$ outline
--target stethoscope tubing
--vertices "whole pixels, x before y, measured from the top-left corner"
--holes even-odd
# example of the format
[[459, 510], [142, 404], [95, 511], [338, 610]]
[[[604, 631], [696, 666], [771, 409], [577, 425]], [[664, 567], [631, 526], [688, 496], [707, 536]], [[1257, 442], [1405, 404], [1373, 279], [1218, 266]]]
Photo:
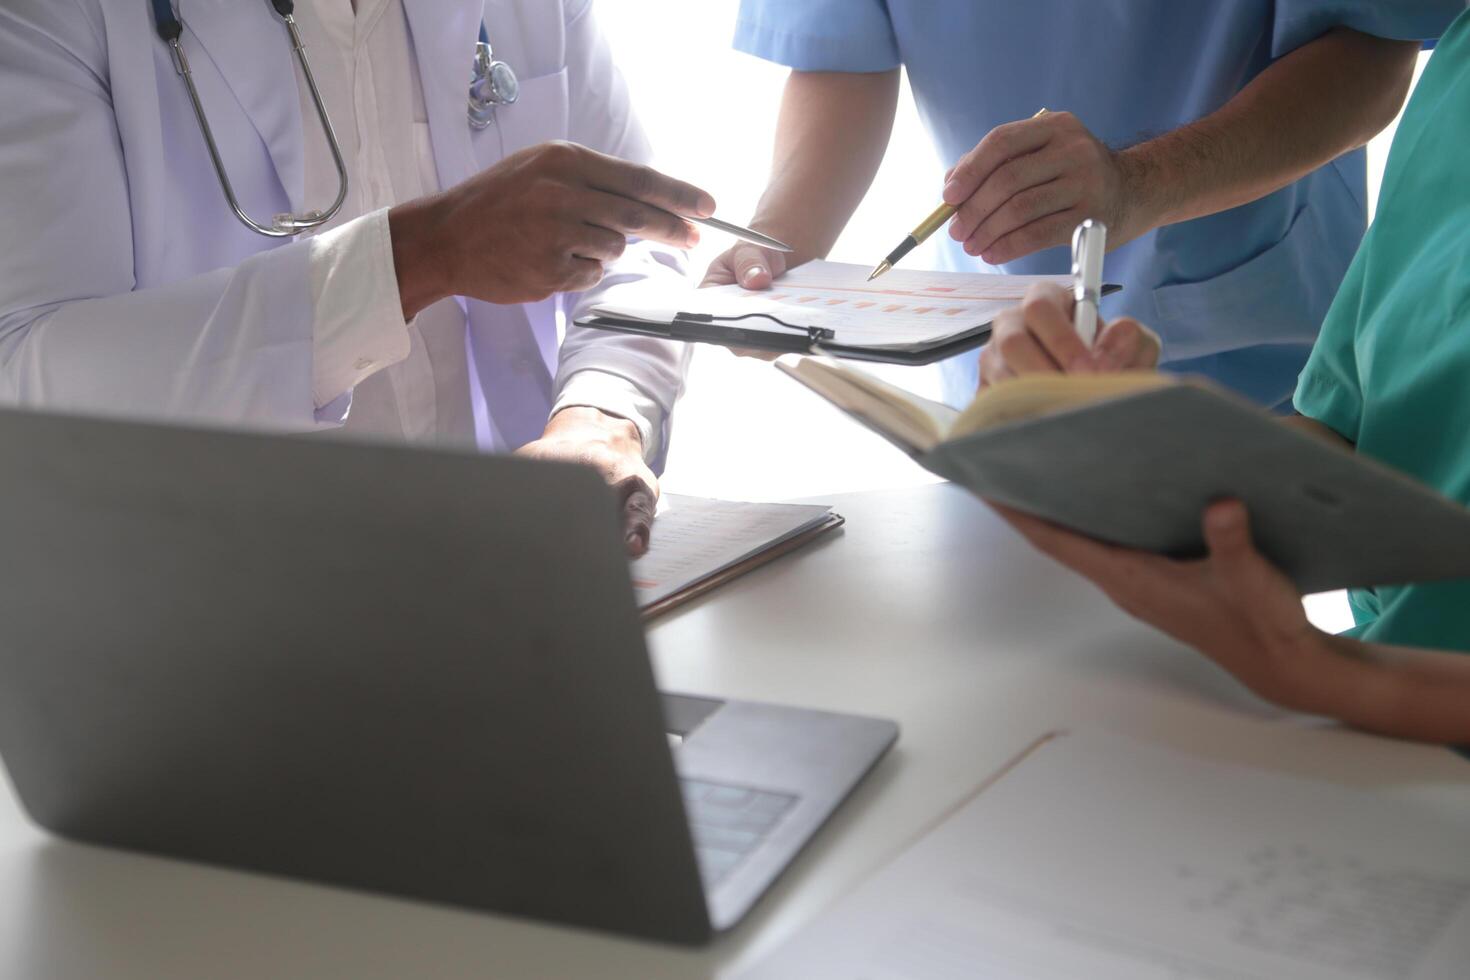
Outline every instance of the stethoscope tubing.
[[[302, 214], [280, 213], [267, 224], [253, 219], [240, 204], [229, 177], [181, 43], [183, 25], [173, 11], [171, 0], [151, 0], [157, 33], [169, 48], [176, 71], [184, 82], [192, 108], [227, 204], [236, 218], [257, 234], [273, 238], [288, 238], [324, 225], [340, 211], [349, 191], [349, 176], [339, 142], [316, 81], [295, 21], [293, 0], [268, 0], [285, 24], [293, 51], [300, 66], [338, 174], [339, 188], [334, 203], [324, 211], [314, 210]], [[505, 63], [493, 61], [486, 25], [482, 21], [469, 106], [470, 125], [474, 128], [484, 128], [495, 108], [515, 102], [514, 91], [508, 100], [501, 97], [489, 75], [497, 67], [507, 74], [511, 83], [515, 82], [514, 74]], [[482, 78], [480, 56], [482, 47], [487, 68]], [[482, 88], [490, 92], [487, 98], [478, 94]]]

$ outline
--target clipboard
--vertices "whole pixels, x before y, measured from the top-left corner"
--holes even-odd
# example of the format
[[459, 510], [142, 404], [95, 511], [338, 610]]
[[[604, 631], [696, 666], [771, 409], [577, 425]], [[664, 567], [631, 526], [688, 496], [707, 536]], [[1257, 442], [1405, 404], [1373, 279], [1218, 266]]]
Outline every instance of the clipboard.
[[[822, 354], [842, 359], [910, 366], [924, 366], [976, 349], [988, 341], [992, 332], [990, 321], [935, 339], [902, 346], [862, 346], [837, 343], [834, 330], [788, 322], [768, 313], [748, 313], [733, 317], [680, 311], [669, 323], [606, 315], [591, 315], [574, 321], [578, 326], [670, 340], [776, 353]], [[1123, 287], [1108, 283], [1102, 291], [1105, 296], [1118, 291]], [[763, 321], [769, 326], [751, 325], [746, 321]]]

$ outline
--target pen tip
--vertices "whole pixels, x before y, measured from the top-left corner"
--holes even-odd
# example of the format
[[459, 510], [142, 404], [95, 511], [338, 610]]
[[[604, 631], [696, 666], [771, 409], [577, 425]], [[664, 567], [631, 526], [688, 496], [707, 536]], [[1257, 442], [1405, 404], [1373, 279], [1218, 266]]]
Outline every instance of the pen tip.
[[883, 261], [873, 270], [869, 276], [867, 281], [871, 281], [881, 276], [890, 270], [891, 266], [889, 262]]

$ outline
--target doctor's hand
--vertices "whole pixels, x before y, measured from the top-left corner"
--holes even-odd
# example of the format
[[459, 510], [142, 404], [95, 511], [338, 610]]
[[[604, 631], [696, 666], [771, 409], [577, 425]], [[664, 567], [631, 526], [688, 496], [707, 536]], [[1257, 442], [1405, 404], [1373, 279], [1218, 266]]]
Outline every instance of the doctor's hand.
[[535, 302], [558, 293], [589, 289], [601, 280], [606, 263], [621, 257], [630, 236], [684, 248], [698, 242], [698, 231], [680, 215], [703, 217], [713, 214], [716, 204], [708, 192], [650, 169], [567, 142], [550, 142], [523, 149], [447, 191], [395, 207], [388, 212], [394, 259], [406, 319], [441, 298], [459, 295], [499, 304]]
[[1090, 350], [1075, 331], [1072, 296], [1065, 289], [1053, 283], [1038, 283], [1030, 288], [1022, 305], [1001, 313], [993, 322], [991, 339], [980, 354], [980, 386], [1014, 376], [1037, 373], [1093, 373], [1152, 369], [1157, 366], [1161, 348], [1159, 336], [1133, 318], [1120, 318], [1106, 325], [1099, 317], [1095, 344]]
[[997, 127], [951, 169], [942, 195], [944, 202], [958, 208], [949, 228], [951, 238], [962, 243], [966, 253], [993, 265], [1004, 264], [1041, 250], [1069, 243], [1078, 224], [1090, 218], [1108, 225], [1110, 247], [1121, 245], [1143, 234], [1152, 224], [1141, 212], [1134, 186], [1140, 179], [1126, 157], [1107, 148], [1071, 113], [1057, 112]]
[[628, 553], [634, 557], [647, 551], [659, 493], [657, 478], [644, 462], [640, 434], [632, 422], [589, 407], [568, 407], [551, 417], [541, 438], [522, 447], [516, 454], [531, 458], [580, 464], [595, 467], [618, 496], [624, 519], [623, 534]]

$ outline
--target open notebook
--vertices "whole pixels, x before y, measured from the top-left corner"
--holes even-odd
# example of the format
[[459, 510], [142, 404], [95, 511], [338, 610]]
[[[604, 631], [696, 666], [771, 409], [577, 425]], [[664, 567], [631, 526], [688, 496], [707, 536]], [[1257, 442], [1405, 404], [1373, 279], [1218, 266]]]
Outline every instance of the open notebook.
[[783, 358], [777, 366], [914, 457], [922, 466], [976, 493], [1112, 543], [1180, 557], [1202, 555], [1201, 515], [1210, 502], [1227, 497], [1245, 501], [1260, 549], [1306, 592], [1470, 576], [1470, 510], [1383, 465], [1283, 424], [1282, 420], [1202, 380], [1185, 380], [1150, 372], [1103, 375], [1032, 375], [986, 387], [963, 412], [917, 397], [856, 368], [827, 358]]
[[855, 265], [814, 260], [787, 273], [768, 291], [753, 292], [735, 285], [694, 290], [684, 283], [648, 280], [617, 288], [578, 321], [579, 325], [732, 347], [784, 352], [821, 351], [838, 357], [911, 364], [927, 363], [977, 347], [989, 337], [991, 321], [1004, 310], [1017, 304], [1032, 284], [1044, 280], [1070, 286], [1070, 278], [895, 270], [879, 281], [867, 282], [868, 269]]
[[1459, 980], [1470, 972], [1470, 822], [1391, 786], [1372, 792], [1210, 759], [1104, 732], [1079, 732], [1043, 741], [920, 840], [750, 971], [740, 980], [966, 980], [977, 977], [1012, 980]]
[[632, 561], [631, 569], [638, 605], [645, 619], [651, 619], [806, 544], [843, 523], [843, 518], [826, 505], [754, 503], [665, 494], [660, 500], [647, 554]]

